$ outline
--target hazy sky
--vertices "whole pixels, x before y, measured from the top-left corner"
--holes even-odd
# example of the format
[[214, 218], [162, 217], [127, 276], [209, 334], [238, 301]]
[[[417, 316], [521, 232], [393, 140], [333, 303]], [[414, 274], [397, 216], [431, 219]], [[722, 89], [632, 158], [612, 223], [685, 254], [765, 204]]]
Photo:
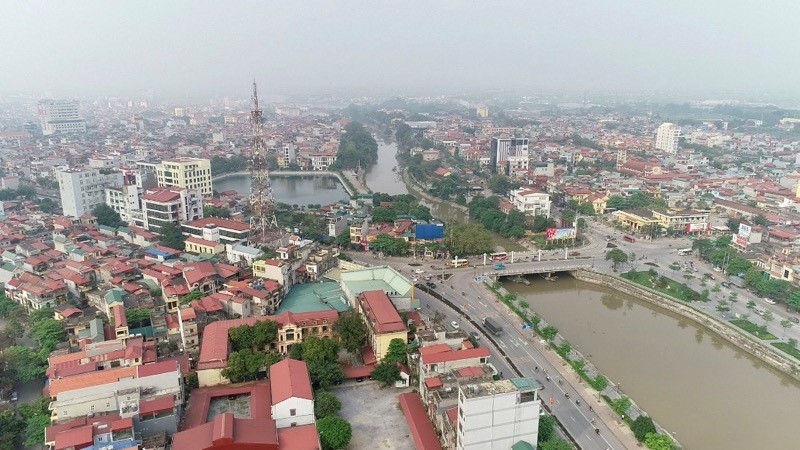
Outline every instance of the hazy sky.
[[415, 1], [100, 1], [0, 1], [0, 94], [49, 92], [54, 95], [127, 94], [151, 89], [164, 95], [245, 95], [254, 76], [263, 91], [282, 94], [303, 93], [354, 92], [395, 94], [482, 91], [493, 89], [582, 92], [613, 90], [695, 92], [795, 93], [800, 75], [800, 0], [772, 0], [763, 3], [725, 0]]

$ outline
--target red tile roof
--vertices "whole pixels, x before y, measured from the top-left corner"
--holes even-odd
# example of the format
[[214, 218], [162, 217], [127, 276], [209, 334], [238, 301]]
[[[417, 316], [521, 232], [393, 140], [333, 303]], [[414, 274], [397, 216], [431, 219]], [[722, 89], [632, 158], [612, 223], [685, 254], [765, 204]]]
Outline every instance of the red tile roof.
[[292, 359], [285, 359], [269, 367], [270, 382], [273, 405], [293, 397], [311, 400], [313, 400], [313, 394], [308, 369], [305, 362]]
[[438, 376], [433, 376], [425, 379], [425, 385], [430, 389], [434, 389], [443, 386], [443, 384], [441, 380]]
[[213, 421], [200, 425], [188, 430], [177, 433], [173, 436], [172, 449], [177, 450], [203, 450], [216, 448], [227, 449], [243, 448], [249, 450], [278, 450], [278, 435], [275, 423], [272, 419], [235, 419], [233, 413], [225, 413], [215, 417]]
[[489, 350], [485, 347], [481, 347], [477, 348], [444, 352], [421, 356], [421, 360], [423, 364], [432, 364], [476, 358], [484, 358], [489, 357]]
[[172, 411], [175, 406], [175, 400], [173, 395], [163, 395], [150, 400], [141, 400], [139, 412], [142, 415], [168, 411]]
[[445, 344], [435, 344], [435, 345], [420, 347], [419, 350], [420, 355], [423, 356], [432, 354], [452, 351], [452, 349], [449, 345]]
[[319, 440], [319, 434], [315, 424], [302, 425], [278, 429], [278, 441], [280, 446], [280, 450], [318, 450], [321, 448]]
[[55, 450], [65, 450], [73, 448], [84, 448], [93, 444], [93, 426], [82, 426], [84, 427], [74, 428], [60, 432], [55, 438]]
[[148, 201], [160, 203], [165, 203], [172, 202], [180, 198], [180, 190], [174, 189], [156, 189], [158, 190], [149, 191], [143, 195], [142, 199]]
[[271, 407], [272, 403], [269, 381], [253, 382], [232, 385], [221, 385], [210, 387], [198, 388], [193, 390], [186, 408], [183, 421], [182, 430], [188, 430], [201, 425], [207, 422], [211, 399], [215, 398], [246, 394], [250, 394], [250, 419], [271, 419]]
[[406, 393], [398, 395], [401, 408], [411, 431], [412, 437], [417, 450], [441, 450], [441, 445], [436, 435], [434, 428], [429, 419], [425, 409], [418, 395], [414, 393]]
[[198, 228], [203, 228], [208, 225], [212, 225], [221, 228], [237, 231], [247, 231], [250, 229], [249, 224], [233, 220], [214, 217], [208, 217], [192, 221], [185, 224], [186, 226]]
[[406, 330], [406, 326], [393, 304], [385, 292], [381, 290], [375, 290], [371, 291], [363, 291], [359, 296], [361, 307], [368, 319], [373, 329], [378, 333], [389, 333], [402, 331]]

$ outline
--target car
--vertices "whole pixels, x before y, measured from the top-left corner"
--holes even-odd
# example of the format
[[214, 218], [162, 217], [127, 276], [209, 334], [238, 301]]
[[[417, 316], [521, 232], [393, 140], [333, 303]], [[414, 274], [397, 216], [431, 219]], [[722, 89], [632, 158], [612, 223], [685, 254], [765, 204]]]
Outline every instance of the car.
[[796, 317], [791, 316], [787, 319], [790, 321], [797, 324], [798, 323], [800, 323], [800, 319], [799, 319]]
[[474, 339], [475, 340], [479, 340], [481, 338], [480, 334], [479, 334], [475, 332], [470, 332], [470, 338]]
[[731, 285], [731, 283], [726, 281], [722, 281], [724, 282], [721, 282], [721, 286], [727, 288], [729, 288]]
[[432, 282], [427, 282], [426, 284], [428, 288], [434, 289], [438, 286], [434, 283]]
[[17, 402], [18, 400], [18, 393], [15, 391], [14, 390], [11, 394], [10, 400], [13, 402]]
[[776, 301], [773, 300], [768, 298], [764, 298], [764, 300], [767, 304], [774, 305], [776, 304]]
[[574, 251], [569, 253], [569, 256], [579, 256], [580, 254], [580, 252]]
[[415, 268], [414, 273], [418, 274], [422, 274], [424, 273], [424, 269], [416, 269]]
[[454, 329], [458, 330], [460, 327], [458, 322], [454, 320], [455, 321], [451, 321], [450, 324]]
[[714, 267], [713, 270], [717, 272], [722, 272], [722, 269], [719, 267]]
[[704, 276], [705, 277], [709, 279], [714, 280], [714, 278], [713, 274], [709, 273], [705, 273]]

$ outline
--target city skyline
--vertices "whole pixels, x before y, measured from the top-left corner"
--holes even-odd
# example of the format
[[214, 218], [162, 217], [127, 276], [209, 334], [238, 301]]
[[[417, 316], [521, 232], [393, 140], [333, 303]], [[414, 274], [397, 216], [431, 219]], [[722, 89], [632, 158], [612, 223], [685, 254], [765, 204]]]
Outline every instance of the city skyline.
[[720, 2], [673, 2], [667, 5], [619, 0], [594, 4], [560, 4], [544, 2], [514, 2], [496, 6], [453, 1], [435, 3], [407, 2], [403, 4], [352, 2], [335, 5], [323, 2], [284, 4], [273, 2], [238, 2], [234, 5], [208, 2], [132, 3], [5, 3], [0, 25], [0, 40], [9, 44], [1, 52], [6, 69], [0, 75], [0, 95], [32, 93], [63, 97], [154, 90], [162, 96], [247, 95], [245, 80], [257, 78], [266, 94], [290, 95], [350, 92], [368, 94], [425, 94], [507, 90], [534, 92], [615, 92], [714, 95], [732, 93], [753, 97], [794, 95], [793, 73], [798, 70], [792, 43], [792, 10], [800, 13], [800, 6], [788, 2], [755, 12], [746, 6]]

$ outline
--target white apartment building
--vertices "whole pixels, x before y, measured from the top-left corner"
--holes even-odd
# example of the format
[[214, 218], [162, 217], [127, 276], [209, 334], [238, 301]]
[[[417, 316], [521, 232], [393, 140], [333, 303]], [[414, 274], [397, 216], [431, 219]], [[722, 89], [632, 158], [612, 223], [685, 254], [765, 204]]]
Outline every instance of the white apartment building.
[[59, 99], [55, 100], [51, 99], [47, 99], [39, 101], [38, 108], [41, 128], [44, 135], [51, 135], [55, 133], [86, 133], [86, 122], [79, 116], [79, 102], [75, 100]]
[[277, 159], [279, 167], [284, 168], [288, 167], [291, 164], [296, 162], [296, 155], [297, 151], [295, 147], [288, 145], [274, 150], [277, 155]]
[[105, 188], [105, 203], [117, 212], [120, 216], [121, 220], [130, 225], [144, 227], [144, 215], [142, 210], [141, 201], [142, 190], [139, 173], [131, 170], [123, 170], [123, 187]]
[[517, 378], [517, 379], [486, 382], [474, 384], [459, 385], [458, 410], [456, 441], [456, 450], [506, 450], [523, 440], [531, 445], [536, 445], [538, 434], [538, 426], [540, 407], [540, 401], [536, 391], [542, 386], [532, 378]]
[[105, 202], [105, 194], [104, 190], [108, 187], [122, 187], [123, 179], [123, 172], [116, 171], [92, 169], [74, 169], [64, 168], [56, 171], [56, 178], [59, 184], [60, 196], [64, 215], [78, 218], [87, 213], [91, 212], [94, 207]]
[[662, 123], [657, 130], [655, 148], [666, 151], [670, 153], [677, 153], [681, 129], [677, 125], [670, 123]]
[[144, 225], [147, 230], [157, 232], [165, 224], [172, 223], [179, 227], [181, 223], [203, 218], [202, 195], [198, 189], [161, 188], [156, 190], [146, 192], [142, 198], [142, 208], [144, 216]]
[[549, 194], [535, 190], [522, 188], [510, 191], [509, 195], [509, 199], [514, 205], [516, 209], [530, 215], [536, 216], [541, 215], [550, 218], [551, 202]]
[[529, 157], [529, 140], [526, 138], [493, 138], [491, 142], [491, 150], [490, 154], [492, 171], [496, 173], [507, 173], [507, 168], [509, 157]]

